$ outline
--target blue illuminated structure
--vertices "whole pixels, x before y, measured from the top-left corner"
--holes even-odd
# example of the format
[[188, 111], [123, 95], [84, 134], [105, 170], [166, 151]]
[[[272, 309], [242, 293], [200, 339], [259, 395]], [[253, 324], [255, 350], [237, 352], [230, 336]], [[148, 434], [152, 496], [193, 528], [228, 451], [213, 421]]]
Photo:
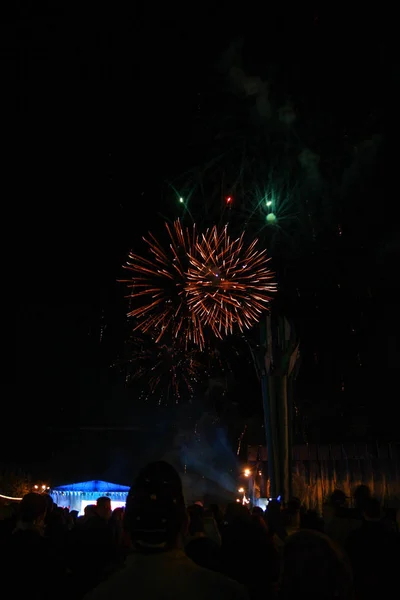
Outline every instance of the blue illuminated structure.
[[112, 508], [124, 505], [130, 488], [128, 486], [97, 480], [64, 485], [53, 488], [50, 492], [51, 497], [56, 504], [61, 507], [67, 507], [71, 510], [77, 510], [82, 515], [84, 507], [88, 504], [96, 504], [97, 498], [104, 496], [110, 497], [112, 504]]

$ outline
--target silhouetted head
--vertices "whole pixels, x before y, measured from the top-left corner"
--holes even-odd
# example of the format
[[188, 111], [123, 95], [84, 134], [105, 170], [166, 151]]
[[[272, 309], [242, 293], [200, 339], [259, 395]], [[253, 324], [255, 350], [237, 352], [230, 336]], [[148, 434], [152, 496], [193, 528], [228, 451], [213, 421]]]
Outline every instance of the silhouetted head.
[[52, 511], [54, 507], [54, 503], [52, 498], [49, 494], [45, 493], [46, 494], [41, 494], [44, 498], [46, 502], [47, 514], [48, 514]]
[[169, 464], [163, 461], [148, 464], [141, 472], [131, 488], [127, 499], [124, 522], [125, 529], [129, 534], [133, 543], [142, 551], [156, 551], [167, 550], [178, 546], [182, 536], [186, 534], [187, 524], [187, 517], [184, 500], [181, 480], [176, 470]]
[[108, 496], [98, 497], [96, 504], [96, 511], [99, 516], [104, 519], [109, 520], [112, 514], [111, 504], [111, 500]]
[[253, 524], [258, 527], [266, 531], [269, 531], [267, 523], [262, 514], [257, 513], [253, 513], [251, 517]]
[[371, 491], [367, 485], [359, 485], [356, 489], [354, 493], [354, 500], [356, 508], [363, 512], [368, 502], [371, 497]]
[[330, 499], [330, 504], [336, 507], [341, 507], [345, 506], [346, 502], [346, 496], [344, 492], [341, 490], [337, 489], [331, 494]]
[[270, 501], [269, 502], [266, 510], [268, 514], [276, 514], [281, 513], [282, 507], [281, 503], [278, 500], [274, 499]]
[[18, 519], [25, 524], [35, 524], [43, 522], [46, 514], [47, 504], [44, 495], [32, 492], [25, 495], [19, 505], [18, 515]]
[[247, 507], [244, 506], [240, 503], [231, 503], [227, 505], [225, 513], [225, 521], [229, 524], [240, 521], [246, 522], [250, 522], [251, 518], [250, 517], [250, 513]]
[[124, 507], [118, 507], [116, 508], [115, 508], [112, 514], [112, 517], [114, 521], [122, 521], [124, 517], [125, 510]]
[[345, 557], [339, 548], [325, 535], [315, 531], [303, 530], [293, 534], [286, 539], [284, 551], [284, 566], [282, 582], [282, 600], [288, 600], [294, 598], [308, 598], [312, 600], [353, 600], [353, 586], [351, 569]]
[[203, 517], [205, 512], [203, 507], [196, 503], [189, 506], [188, 506], [187, 510], [190, 514], [194, 513], [198, 514], [202, 519]]
[[263, 517], [264, 516], [264, 512], [262, 508], [258, 506], [254, 506], [252, 509], [252, 513], [253, 517], [255, 515]]
[[86, 505], [84, 509], [84, 516], [88, 518], [96, 515], [96, 505]]

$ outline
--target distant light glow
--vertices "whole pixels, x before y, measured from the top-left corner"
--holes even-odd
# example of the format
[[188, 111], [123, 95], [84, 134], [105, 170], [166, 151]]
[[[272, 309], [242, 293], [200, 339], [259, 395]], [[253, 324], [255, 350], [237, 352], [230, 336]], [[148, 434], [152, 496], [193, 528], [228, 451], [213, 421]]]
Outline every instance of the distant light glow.
[[181, 197], [180, 196], [179, 201], [180, 203], [184, 203], [184, 199]]

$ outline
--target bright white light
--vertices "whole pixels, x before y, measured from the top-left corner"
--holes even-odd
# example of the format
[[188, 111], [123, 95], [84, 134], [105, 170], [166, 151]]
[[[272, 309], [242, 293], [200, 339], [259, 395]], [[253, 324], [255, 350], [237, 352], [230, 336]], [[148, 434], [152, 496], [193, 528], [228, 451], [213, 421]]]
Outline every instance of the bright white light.
[[255, 502], [258, 507], [262, 508], [262, 510], [266, 510], [269, 503], [269, 499], [267, 498], [257, 498]]
[[0, 493], [0, 498], [2, 498], [8, 500], [20, 501], [23, 499], [18, 497], [13, 497], [1, 494]]

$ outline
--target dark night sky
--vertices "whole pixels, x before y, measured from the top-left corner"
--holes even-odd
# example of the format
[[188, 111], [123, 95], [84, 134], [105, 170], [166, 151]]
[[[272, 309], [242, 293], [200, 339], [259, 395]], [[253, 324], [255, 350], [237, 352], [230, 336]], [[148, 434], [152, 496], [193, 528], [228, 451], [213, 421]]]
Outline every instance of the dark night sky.
[[[238, 35], [244, 36], [246, 69], [274, 82], [276, 94], [292, 98], [299, 111], [313, 123], [313, 113], [332, 120], [332, 139], [315, 139], [315, 150], [323, 156], [327, 148], [342, 148], [347, 135], [350, 145], [383, 133], [383, 98], [386, 74], [383, 52], [383, 30], [377, 15], [350, 15], [339, 13], [272, 11], [208, 11], [205, 5], [176, 10], [148, 9], [125, 15], [105, 12], [78, 14], [67, 8], [50, 11], [42, 2], [30, 11], [8, 16], [1, 25], [3, 76], [11, 132], [6, 164], [13, 178], [8, 200], [16, 227], [15, 264], [10, 295], [15, 308], [15, 362], [2, 384], [6, 401], [3, 442], [4, 462], [11, 461], [10, 444], [17, 434], [23, 442], [14, 460], [24, 460], [28, 448], [34, 462], [46, 462], [46, 444], [54, 443], [44, 431], [47, 426], [74, 428], [79, 424], [137, 421], [130, 397], [123, 393], [107, 368], [123, 344], [124, 310], [123, 291], [117, 282], [127, 251], [150, 226], [154, 231], [162, 227], [159, 211], [175, 217], [165, 197], [165, 181], [201, 161], [207, 137], [197, 144], [198, 120], [214, 122], [221, 113], [221, 84], [216, 66], [221, 54]], [[389, 398], [398, 379], [399, 323], [397, 313], [398, 277], [393, 267], [399, 255], [398, 226], [389, 216], [392, 212], [384, 193], [382, 157], [376, 158], [363, 187], [359, 185], [342, 211], [343, 244], [331, 246], [325, 251], [347, 291], [337, 298], [318, 281], [319, 309], [305, 302], [301, 331], [304, 348], [303, 365], [298, 384], [300, 397], [308, 415], [318, 414], [320, 403], [324, 414], [366, 413], [375, 435], [386, 427], [388, 411], [394, 411]], [[362, 350], [363, 364], [357, 373], [349, 357], [345, 402], [340, 396], [341, 377], [351, 343]], [[324, 273], [324, 257], [316, 258], [313, 273]], [[106, 326], [103, 344], [98, 343], [101, 325]], [[356, 322], [357, 342], [348, 332]], [[382, 193], [375, 205], [371, 188]], [[319, 356], [318, 367], [312, 360], [315, 350]], [[312, 280], [305, 286], [312, 297]], [[33, 430], [37, 448], [31, 449]], [[326, 168], [335, 170], [335, 159]]]

